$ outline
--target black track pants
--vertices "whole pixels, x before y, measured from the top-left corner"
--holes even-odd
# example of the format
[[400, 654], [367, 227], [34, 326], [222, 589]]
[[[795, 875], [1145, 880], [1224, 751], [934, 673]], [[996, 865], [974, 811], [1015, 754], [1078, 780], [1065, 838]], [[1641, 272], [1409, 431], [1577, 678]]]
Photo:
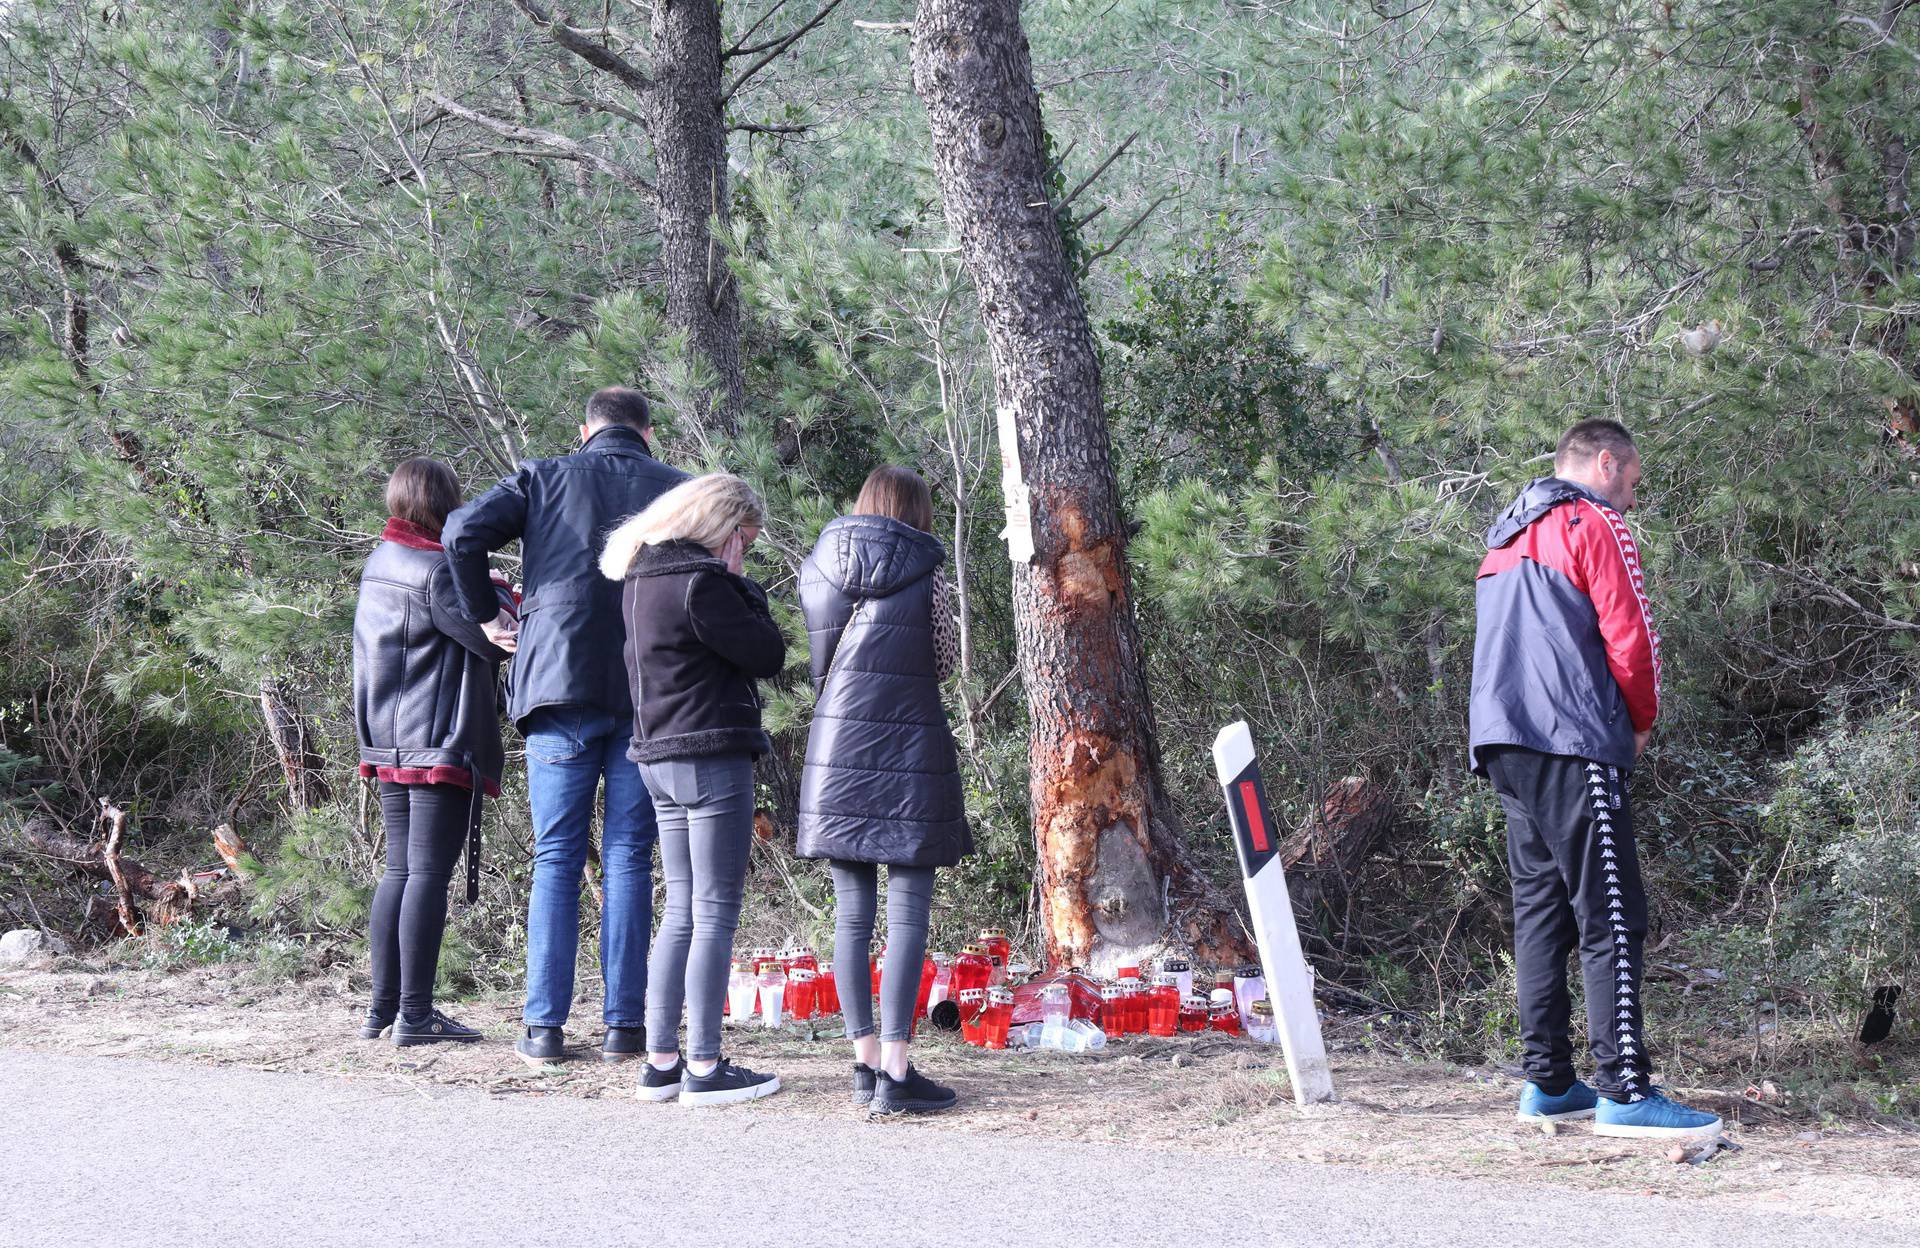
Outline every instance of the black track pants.
[[1552, 1094], [1565, 1089], [1574, 1078], [1566, 957], [1577, 947], [1586, 989], [1589, 1047], [1597, 1066], [1595, 1085], [1600, 1094], [1618, 1100], [1638, 1099], [1648, 1091], [1650, 1063], [1641, 1027], [1642, 948], [1647, 928], [1646, 904], [1632, 828], [1624, 772], [1588, 760], [1512, 747], [1484, 750], [1488, 772], [1508, 817], [1508, 856], [1513, 895], [1518, 1004], [1527, 1076]]

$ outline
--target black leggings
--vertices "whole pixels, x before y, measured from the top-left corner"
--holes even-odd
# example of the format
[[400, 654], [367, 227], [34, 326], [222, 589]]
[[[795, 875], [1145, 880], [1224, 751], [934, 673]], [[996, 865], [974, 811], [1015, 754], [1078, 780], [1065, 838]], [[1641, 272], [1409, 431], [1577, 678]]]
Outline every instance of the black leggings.
[[449, 882], [466, 839], [468, 814], [474, 807], [474, 793], [452, 784], [405, 785], [384, 781], [379, 784], [382, 818], [387, 840], [387, 867], [373, 895], [370, 928], [372, 1009], [383, 1016], [399, 1009], [412, 1018], [422, 1018], [432, 1010], [434, 983], [448, 905]]
[[[909, 1040], [928, 936], [935, 867], [889, 866], [887, 891], [888, 941], [881, 968], [880, 1041], [887, 1042]], [[835, 976], [849, 1040], [874, 1032], [870, 985], [869, 954], [877, 910], [877, 867], [869, 862], [829, 861], [836, 892]]]

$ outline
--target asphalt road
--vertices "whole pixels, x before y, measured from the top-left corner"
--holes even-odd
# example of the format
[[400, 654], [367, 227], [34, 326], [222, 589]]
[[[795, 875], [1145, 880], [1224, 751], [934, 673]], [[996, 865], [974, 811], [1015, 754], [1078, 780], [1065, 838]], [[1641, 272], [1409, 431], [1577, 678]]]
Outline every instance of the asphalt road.
[[1655, 1198], [1405, 1176], [1114, 1145], [1004, 1139], [943, 1129], [931, 1121], [882, 1123], [773, 1114], [752, 1106], [699, 1110], [626, 1101], [488, 1094], [470, 1090], [0, 1049], [0, 1245], [471, 1245], [726, 1245], [730, 1248], [918, 1244], [1106, 1246], [1478, 1245], [1596, 1245], [1604, 1247], [1912, 1244], [1913, 1235], [1773, 1210], [1746, 1212]]

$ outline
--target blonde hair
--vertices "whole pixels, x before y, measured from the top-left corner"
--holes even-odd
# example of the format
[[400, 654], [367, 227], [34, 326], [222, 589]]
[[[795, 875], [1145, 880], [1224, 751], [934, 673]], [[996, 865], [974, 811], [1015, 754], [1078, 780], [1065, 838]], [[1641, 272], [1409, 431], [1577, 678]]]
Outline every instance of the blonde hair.
[[712, 473], [684, 482], [665, 493], [641, 512], [622, 522], [608, 537], [600, 562], [601, 571], [608, 579], [623, 580], [642, 547], [678, 540], [690, 541], [712, 551], [721, 548], [736, 528], [763, 526], [765, 503], [746, 481], [730, 473]]

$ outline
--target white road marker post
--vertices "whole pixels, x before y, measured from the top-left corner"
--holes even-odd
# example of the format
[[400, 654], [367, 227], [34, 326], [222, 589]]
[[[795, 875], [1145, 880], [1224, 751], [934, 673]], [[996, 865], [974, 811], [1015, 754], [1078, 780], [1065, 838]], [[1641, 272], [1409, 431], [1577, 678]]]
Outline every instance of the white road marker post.
[[1305, 961], [1285, 879], [1272, 812], [1266, 798], [1249, 727], [1242, 720], [1221, 729], [1212, 748], [1217, 775], [1224, 792], [1250, 906], [1255, 937], [1296, 1103], [1302, 1105], [1332, 1100], [1334, 1092], [1312, 990], [1312, 974]]

